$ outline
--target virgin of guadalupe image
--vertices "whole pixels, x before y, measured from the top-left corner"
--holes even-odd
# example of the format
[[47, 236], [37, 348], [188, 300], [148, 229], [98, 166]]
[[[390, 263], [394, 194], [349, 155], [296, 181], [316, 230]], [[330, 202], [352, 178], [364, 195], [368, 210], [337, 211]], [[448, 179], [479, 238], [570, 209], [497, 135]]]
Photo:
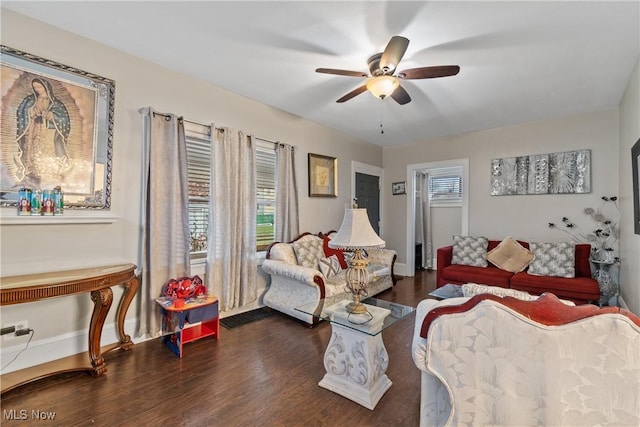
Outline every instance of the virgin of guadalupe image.
[[37, 77], [31, 81], [31, 93], [24, 98], [17, 109], [17, 133], [16, 140], [18, 147], [18, 154], [15, 160], [17, 168], [16, 176], [19, 182], [39, 187], [43, 182], [60, 182], [63, 175], [71, 167], [67, 151], [67, 143], [71, 127], [69, 114], [65, 105], [55, 97], [51, 84], [45, 79]]

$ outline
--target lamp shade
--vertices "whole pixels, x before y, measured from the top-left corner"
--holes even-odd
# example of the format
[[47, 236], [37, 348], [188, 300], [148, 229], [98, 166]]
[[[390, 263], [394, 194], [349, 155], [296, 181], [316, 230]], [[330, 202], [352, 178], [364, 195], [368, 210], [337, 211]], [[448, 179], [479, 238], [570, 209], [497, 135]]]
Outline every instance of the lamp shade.
[[361, 208], [357, 209], [345, 209], [345, 215], [341, 227], [333, 238], [329, 241], [328, 245], [333, 248], [348, 249], [371, 248], [381, 248], [385, 246], [385, 242], [378, 236], [371, 226], [366, 209]]
[[399, 85], [399, 80], [395, 77], [388, 75], [384, 75], [380, 76], [374, 77], [367, 82], [366, 87], [375, 97], [379, 98], [383, 98], [392, 94]]

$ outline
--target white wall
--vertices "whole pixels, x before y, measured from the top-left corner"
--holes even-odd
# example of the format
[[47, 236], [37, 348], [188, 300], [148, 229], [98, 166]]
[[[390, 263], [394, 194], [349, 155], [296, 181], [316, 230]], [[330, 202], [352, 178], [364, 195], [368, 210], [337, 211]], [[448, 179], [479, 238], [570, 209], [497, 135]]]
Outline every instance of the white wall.
[[[150, 106], [161, 112], [172, 112], [194, 121], [238, 128], [270, 140], [278, 140], [296, 146], [296, 169], [300, 202], [300, 230], [315, 232], [339, 228], [345, 206], [350, 200], [351, 161], [382, 167], [382, 149], [306, 120], [226, 91], [205, 82], [188, 77], [2, 8], [1, 25], [2, 44], [115, 80], [115, 119], [113, 147], [112, 209], [107, 214], [118, 217], [112, 224], [59, 225], [1, 225], [0, 266], [2, 276], [77, 268], [115, 263], [138, 263], [140, 214], [141, 117], [138, 112], [139, 107]], [[12, 367], [19, 367], [33, 359], [39, 342], [55, 345], [56, 341], [72, 337], [74, 343], [68, 354], [77, 353], [86, 347], [86, 340], [75, 338], [86, 331], [91, 313], [91, 302], [88, 294], [0, 308], [3, 324], [26, 319], [35, 331], [34, 342]], [[338, 157], [338, 199], [309, 198], [307, 190], [307, 152]], [[26, 337], [2, 346], [2, 356], [24, 344]], [[2, 208], [2, 215], [15, 216], [15, 208]], [[135, 314], [135, 300], [127, 317], [130, 324]], [[114, 317], [112, 312], [107, 319], [107, 330], [112, 327]], [[261, 288], [266, 287], [266, 276], [260, 274]], [[65, 218], [79, 213], [67, 209]], [[121, 293], [114, 290], [114, 305]], [[53, 358], [41, 347], [39, 351], [47, 357]]]
[[[444, 246], [451, 245], [453, 234], [461, 234], [462, 208], [458, 206], [453, 207], [445, 206], [436, 206], [432, 208], [432, 242], [434, 250], [433, 256], [435, 261], [436, 255], [436, 249]], [[434, 262], [434, 270], [436, 266]]]
[[[450, 244], [453, 235], [461, 233], [462, 208], [459, 206], [451, 206], [437, 205], [431, 207], [431, 222], [432, 226], [431, 237], [432, 247], [435, 249]], [[420, 225], [419, 206], [420, 200], [418, 195], [416, 201], [414, 235], [416, 244], [422, 243], [422, 236], [420, 232]], [[436, 253], [434, 250], [432, 255], [433, 265], [434, 270], [436, 266]]]
[[640, 235], [634, 234], [633, 213], [632, 172], [631, 168], [630, 153], [631, 148], [640, 137], [640, 62], [638, 62], [631, 76], [624, 95], [620, 105], [620, 127], [619, 174], [620, 204], [622, 214], [620, 243], [621, 269], [620, 273], [621, 295], [631, 310], [636, 314], [640, 313]]
[[[461, 234], [462, 207], [458, 204], [452, 206], [445, 203], [435, 203], [431, 206], [430, 221], [432, 225], [431, 236], [431, 242], [434, 249], [450, 244], [453, 234]], [[420, 215], [421, 193], [416, 182], [415, 198], [416, 197], [414, 217], [414, 238], [416, 244], [422, 243], [422, 239], [420, 221]], [[436, 266], [436, 251], [434, 250], [432, 254], [433, 270]], [[411, 197], [408, 193], [406, 197]]]

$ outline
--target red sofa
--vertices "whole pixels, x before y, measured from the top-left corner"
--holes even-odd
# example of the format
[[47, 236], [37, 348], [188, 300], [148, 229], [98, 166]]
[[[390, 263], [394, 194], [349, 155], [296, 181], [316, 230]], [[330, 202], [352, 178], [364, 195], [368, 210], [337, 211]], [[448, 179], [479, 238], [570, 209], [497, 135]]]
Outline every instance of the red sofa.
[[[569, 278], [529, 275], [526, 270], [515, 274], [498, 268], [489, 262], [487, 267], [481, 267], [462, 265], [452, 265], [453, 246], [442, 247], [437, 250], [437, 288], [449, 283], [457, 284], [476, 283], [515, 289], [537, 295], [547, 292], [555, 294], [558, 298], [571, 300], [577, 304], [598, 303], [600, 296], [600, 289], [597, 281], [591, 277], [591, 268], [589, 260], [591, 246], [587, 244], [575, 244], [575, 278]], [[496, 247], [501, 242], [497, 240], [489, 240], [487, 252]], [[528, 242], [518, 241], [522, 246], [529, 248]]]

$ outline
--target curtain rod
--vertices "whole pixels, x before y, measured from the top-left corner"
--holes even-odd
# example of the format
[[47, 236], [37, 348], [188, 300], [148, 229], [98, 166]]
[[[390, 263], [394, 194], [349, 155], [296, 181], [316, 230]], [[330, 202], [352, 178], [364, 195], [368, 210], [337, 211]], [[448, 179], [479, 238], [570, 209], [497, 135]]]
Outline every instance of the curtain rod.
[[[209, 125], [194, 121], [186, 119], [179, 115], [178, 119], [189, 123], [209, 128], [212, 126], [210, 125]], [[257, 136], [254, 136], [255, 138], [275, 145], [278, 144], [282, 144], [282, 143], [268, 139]], [[160, 115], [166, 117], [171, 117], [171, 114], [160, 113], [158, 112], [153, 111], [153, 115], [154, 114]], [[215, 129], [224, 131], [224, 128], [215, 127]], [[293, 149], [296, 146], [292, 146]]]

